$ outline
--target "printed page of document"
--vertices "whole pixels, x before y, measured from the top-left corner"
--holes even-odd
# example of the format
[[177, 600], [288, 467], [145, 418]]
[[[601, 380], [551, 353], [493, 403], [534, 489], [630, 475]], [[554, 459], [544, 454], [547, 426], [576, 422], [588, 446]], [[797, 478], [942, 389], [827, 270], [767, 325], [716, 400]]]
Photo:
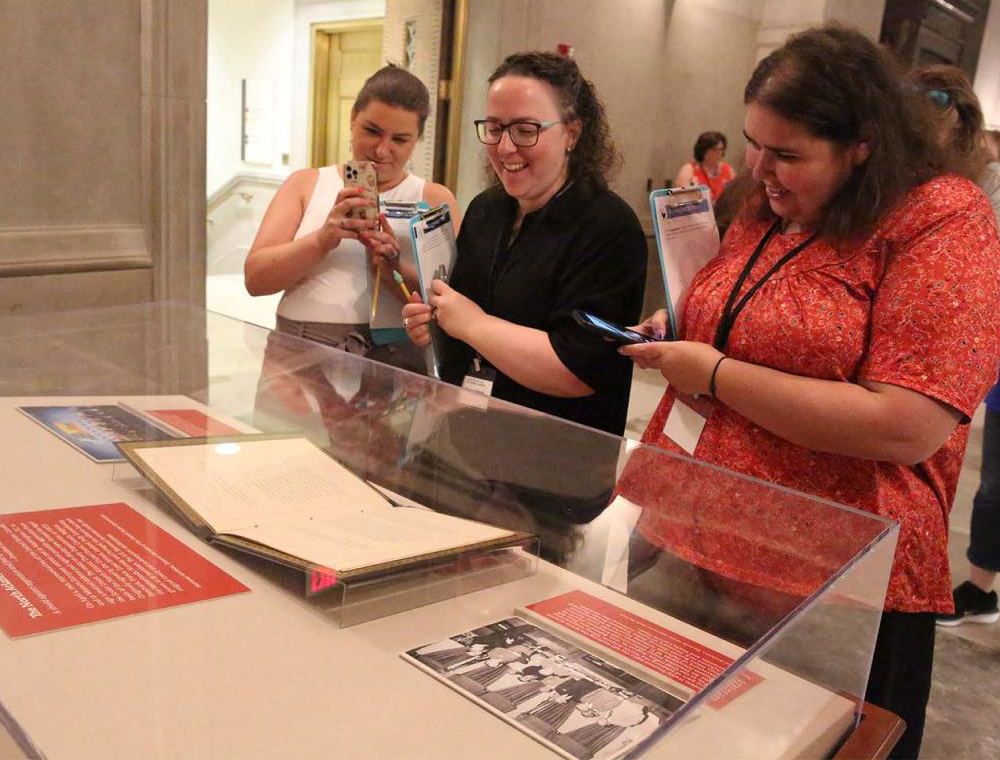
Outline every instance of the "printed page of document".
[[422, 296], [426, 302], [431, 284], [437, 271], [443, 266], [446, 277], [450, 276], [457, 252], [453, 226], [450, 221], [432, 226], [421, 221], [414, 227], [414, 237], [416, 244], [414, 256], [418, 270]]
[[138, 448], [133, 451], [156, 476], [218, 533], [237, 533], [243, 528], [278, 522], [292, 515], [325, 515], [338, 520], [354, 514], [393, 511], [392, 504], [356, 475], [304, 438], [290, 438]]
[[419, 508], [396, 507], [387, 512], [382, 510], [367, 510], [351, 515], [333, 515], [328, 512], [318, 516], [296, 514], [278, 522], [243, 528], [232, 532], [236, 535], [272, 547], [310, 562], [343, 572], [359, 568], [448, 550], [510, 536], [510, 531]]
[[343, 571], [460, 547], [510, 536], [510, 531], [420, 508], [396, 507], [379, 492], [304, 438], [287, 438], [134, 448], [135, 455], [182, 501], [205, 520], [216, 534], [226, 534], [248, 539], [315, 564]]
[[[454, 229], [449, 212], [445, 209], [441, 214], [413, 221], [411, 227], [414, 255], [422, 299], [428, 302], [433, 280], [437, 277], [448, 280], [452, 272], [457, 255], [457, 250]], [[444, 334], [436, 324], [431, 324], [431, 344], [426, 355], [428, 364], [428, 375], [440, 379], [439, 361], [442, 351], [442, 341]]]
[[[370, 322], [371, 329], [403, 329], [402, 309], [404, 302], [402, 293], [398, 285], [394, 283], [382, 282], [379, 288], [378, 299], [374, 317]], [[404, 274], [415, 268], [412, 244], [409, 232], [409, 218], [387, 218], [388, 223], [400, 247], [399, 256], [392, 266]], [[369, 295], [373, 292], [375, 278], [379, 276], [371, 267], [367, 267]]]
[[691, 284], [695, 276], [718, 252], [720, 239], [707, 191], [696, 201], [679, 202], [671, 195], [654, 193], [653, 204], [656, 226], [658, 247], [661, 255], [661, 264], [665, 287], [669, 301], [675, 335], [679, 333], [681, 313]]

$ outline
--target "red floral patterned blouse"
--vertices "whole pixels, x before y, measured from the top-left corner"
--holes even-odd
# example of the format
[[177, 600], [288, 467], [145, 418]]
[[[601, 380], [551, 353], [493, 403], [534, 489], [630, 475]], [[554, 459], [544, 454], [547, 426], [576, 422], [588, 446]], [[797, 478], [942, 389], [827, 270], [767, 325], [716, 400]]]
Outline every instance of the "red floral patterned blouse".
[[[948, 404], [969, 419], [993, 382], [1000, 357], [1000, 244], [991, 206], [975, 185], [954, 175], [936, 178], [913, 191], [864, 243], [839, 252], [823, 241], [814, 242], [767, 281], [737, 318], [725, 350], [733, 358], [800, 375], [849, 382], [867, 380], [906, 387]], [[901, 528], [885, 606], [891, 610], [949, 612], [952, 608], [947, 548], [947, 522], [968, 437], [968, 424], [961, 424], [930, 459], [911, 467], [808, 450], [769, 433], [717, 401], [694, 452], [695, 458], [899, 521]], [[770, 224], [743, 216], [730, 227], [719, 255], [697, 275], [684, 308], [683, 338], [711, 344], [724, 304], [737, 277]], [[787, 578], [808, 569], [791, 565], [795, 558], [781, 552], [760, 561], [750, 573], [744, 545], [719, 533], [710, 540], [678, 541], [675, 514], [647, 508], [639, 526], [645, 537], [697, 564], [749, 583], [763, 582], [755, 573]], [[620, 486], [635, 503], [664, 503], [652, 494], [662, 487], [646, 467], [628, 467]], [[740, 293], [749, 288], [776, 260], [806, 237], [802, 234], [774, 235]], [[674, 399], [668, 388], [643, 436], [644, 443], [681, 451], [662, 431]], [[699, 505], [701, 522], [725, 523], [725, 514], [711, 515], [712, 501], [702, 499]], [[809, 527], [832, 544], [837, 538], [819, 525]]]

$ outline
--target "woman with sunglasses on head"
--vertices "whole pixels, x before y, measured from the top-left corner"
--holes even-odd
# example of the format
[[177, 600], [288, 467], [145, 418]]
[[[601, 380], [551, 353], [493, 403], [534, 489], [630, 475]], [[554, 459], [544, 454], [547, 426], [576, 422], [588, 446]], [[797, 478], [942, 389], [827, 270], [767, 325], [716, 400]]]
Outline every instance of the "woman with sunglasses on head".
[[[265, 215], [245, 263], [245, 285], [251, 296], [284, 292], [277, 311], [277, 330], [308, 338], [418, 372], [424, 372], [424, 358], [408, 341], [379, 346], [374, 343], [369, 326], [371, 307], [367, 268], [374, 267], [391, 294], [401, 292], [392, 278], [392, 262], [397, 258], [399, 246], [409, 244], [408, 239], [399, 240], [389, 231], [382, 231], [376, 219], [353, 218], [350, 211], [369, 204], [362, 196], [362, 187], [345, 187], [343, 165], [294, 171], [278, 190]], [[430, 111], [429, 91], [419, 79], [403, 69], [389, 63], [366, 80], [351, 109], [351, 149], [353, 160], [374, 163], [380, 199], [390, 201], [427, 201], [431, 206], [448, 202], [454, 219], [458, 220], [456, 199], [447, 188], [416, 176], [406, 169]]]
[[683, 165], [673, 179], [673, 187], [685, 187], [689, 185], [705, 185], [709, 188], [713, 202], [718, 200], [727, 184], [733, 180], [734, 174], [732, 167], [723, 160], [727, 149], [727, 138], [719, 131], [707, 131], [698, 136], [693, 149], [694, 160]]
[[[1000, 385], [996, 385], [987, 396], [983, 435], [982, 462], [980, 483], [974, 498], [967, 557], [969, 564], [968, 579], [952, 590], [955, 612], [938, 614], [937, 625], [949, 627], [971, 622], [992, 623], [1000, 619], [997, 596], [993, 588], [1000, 565]], [[931, 107], [930, 118], [936, 128], [934, 133], [938, 144], [950, 158], [956, 170], [977, 183], [991, 201], [996, 216], [1000, 224], [1000, 167], [985, 145], [983, 116], [978, 99], [966, 74], [955, 66], [933, 65], [910, 71], [909, 81], [925, 95]]]
[[593, 427], [619, 434], [624, 431], [631, 377], [631, 364], [616, 353], [614, 345], [584, 330], [573, 320], [572, 311], [579, 308], [621, 325], [636, 321], [642, 305], [647, 255], [645, 236], [632, 209], [608, 188], [606, 177], [616, 158], [604, 112], [591, 83], [582, 77], [574, 60], [549, 53], [533, 52], [510, 55], [489, 78], [486, 117], [476, 122], [477, 135], [484, 145], [496, 183], [474, 199], [468, 208], [457, 243], [459, 256], [448, 283], [435, 279], [430, 304], [410, 303], [403, 310], [411, 339], [420, 346], [428, 343], [431, 313], [447, 336], [441, 363], [441, 378], [460, 385], [467, 375], [486, 376], [492, 387], [491, 395]]
[[[691, 450], [695, 458], [899, 521], [900, 532], [868, 684], [867, 699], [902, 716], [908, 726], [892, 757], [917, 757], [930, 685], [936, 614], [953, 610], [947, 546], [948, 518], [968, 437], [968, 421], [995, 378], [1000, 351], [1000, 244], [993, 212], [980, 190], [966, 178], [939, 173], [941, 158], [916, 116], [918, 95], [907, 90], [883, 52], [860, 32], [831, 25], [797, 34], [759, 63], [744, 90], [747, 163], [755, 183], [718, 254], [694, 279], [684, 308], [680, 340], [623, 347], [640, 366], [658, 368], [670, 384], [642, 439], [648, 444], [679, 450], [663, 429], [682, 393], [704, 395], [712, 410]], [[763, 582], [736, 542], [676, 547], [668, 515], [652, 515], [638, 526], [645, 540], [729, 580], [757, 587]], [[669, 486], [641, 456], [628, 467], [621, 490], [636, 503]], [[699, 508], [700, 525], [727, 524], [741, 506], [704, 499]], [[792, 588], [807, 563], [787, 560], [773, 572], [773, 589]], [[661, 312], [641, 326], [647, 333], [664, 324]], [[803, 583], [797, 602], [811, 590]]]

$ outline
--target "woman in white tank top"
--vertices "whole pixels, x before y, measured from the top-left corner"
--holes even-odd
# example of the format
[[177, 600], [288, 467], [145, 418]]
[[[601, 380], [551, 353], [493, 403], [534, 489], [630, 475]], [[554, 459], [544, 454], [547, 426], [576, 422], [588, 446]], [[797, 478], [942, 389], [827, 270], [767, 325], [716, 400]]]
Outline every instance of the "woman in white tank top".
[[[368, 267], [376, 265], [384, 277], [391, 276], [392, 266], [384, 266], [408, 240], [395, 240], [391, 232], [378, 230], [378, 222], [346, 217], [349, 210], [366, 204], [359, 188], [345, 188], [340, 165], [296, 171], [281, 186], [269, 207], [245, 263], [245, 284], [250, 295], [264, 295], [284, 291], [278, 310], [278, 330], [308, 338], [418, 372], [424, 372], [422, 353], [407, 340], [383, 346], [373, 344], [369, 324]], [[376, 168], [380, 198], [385, 200], [424, 201], [433, 206], [445, 202], [451, 206], [453, 219], [458, 219], [456, 199], [447, 188], [407, 173], [406, 166], [421, 135], [429, 110], [429, 93], [421, 81], [401, 68], [389, 64], [367, 79], [352, 108], [351, 129], [353, 160], [371, 161]]]

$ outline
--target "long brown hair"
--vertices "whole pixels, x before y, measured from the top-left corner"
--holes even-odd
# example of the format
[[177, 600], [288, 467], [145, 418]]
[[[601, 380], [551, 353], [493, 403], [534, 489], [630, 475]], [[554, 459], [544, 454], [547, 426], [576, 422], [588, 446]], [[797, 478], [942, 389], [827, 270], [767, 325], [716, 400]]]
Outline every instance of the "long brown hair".
[[[760, 62], [746, 85], [743, 102], [762, 105], [785, 119], [801, 125], [813, 135], [845, 147], [864, 141], [870, 147], [868, 159], [854, 170], [824, 208], [819, 234], [833, 240], [847, 240], [865, 235], [913, 187], [926, 181], [940, 169], [940, 154], [928, 136], [917, 102], [920, 95], [904, 87], [898, 69], [881, 49], [856, 30], [833, 24], [798, 33]], [[774, 218], [760, 182], [750, 191], [750, 206], [761, 218]]]
[[925, 107], [934, 123], [941, 124], [949, 110], [954, 110], [957, 120], [951, 132], [948, 144], [941, 146], [945, 152], [944, 167], [973, 181], [978, 180], [990, 157], [983, 144], [984, 119], [979, 101], [965, 72], [957, 67], [949, 65], [930, 65], [911, 71], [908, 76], [910, 82], [927, 97]]

